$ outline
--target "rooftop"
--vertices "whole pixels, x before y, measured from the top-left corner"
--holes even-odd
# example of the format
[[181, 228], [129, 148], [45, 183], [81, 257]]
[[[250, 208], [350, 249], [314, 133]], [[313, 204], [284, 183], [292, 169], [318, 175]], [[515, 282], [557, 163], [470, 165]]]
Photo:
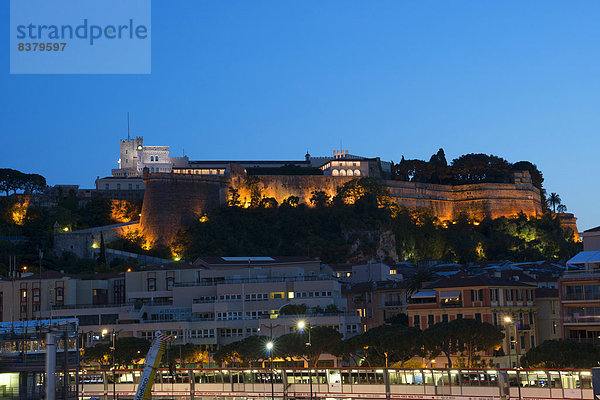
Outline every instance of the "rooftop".
[[532, 285], [527, 283], [505, 277], [493, 277], [485, 274], [475, 275], [468, 275], [464, 273], [460, 273], [450, 277], [442, 278], [434, 282], [424, 286], [423, 289], [453, 288], [458, 287], [487, 286], [509, 286], [532, 287]]

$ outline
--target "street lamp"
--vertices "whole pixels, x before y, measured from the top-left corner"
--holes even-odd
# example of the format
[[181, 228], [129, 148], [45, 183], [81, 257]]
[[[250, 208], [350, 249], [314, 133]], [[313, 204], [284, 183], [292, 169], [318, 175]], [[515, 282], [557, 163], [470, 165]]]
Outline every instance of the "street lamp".
[[[302, 320], [301, 320], [297, 323], [297, 327], [299, 331], [299, 332], [303, 332], [305, 328], [308, 329], [308, 342], [306, 342], [306, 346], [309, 347], [311, 346], [311, 331], [312, 327], [310, 324], [306, 324], [306, 322]], [[312, 368], [310, 364], [310, 357], [308, 357], [309, 377], [310, 396], [310, 400], [314, 399], [313, 398], [312, 376]]]
[[116, 348], [115, 346], [115, 342], [116, 332], [113, 328], [112, 335], [112, 347], [110, 348], [112, 352], [113, 382], [113, 400], [115, 399], [116, 395], [116, 373], [115, 352]]
[[504, 321], [506, 325], [507, 346], [508, 353], [509, 359], [509, 368], [512, 368], [512, 362], [511, 351], [512, 341], [510, 338], [510, 326], [512, 323], [512, 318], [508, 315], [504, 317]]
[[270, 382], [271, 380], [271, 390], [272, 394], [271, 399], [274, 400], [274, 381], [273, 364], [272, 349], [273, 351], [274, 344], [272, 340], [271, 340], [266, 343], [266, 348], [269, 355], [269, 356], [271, 367]]

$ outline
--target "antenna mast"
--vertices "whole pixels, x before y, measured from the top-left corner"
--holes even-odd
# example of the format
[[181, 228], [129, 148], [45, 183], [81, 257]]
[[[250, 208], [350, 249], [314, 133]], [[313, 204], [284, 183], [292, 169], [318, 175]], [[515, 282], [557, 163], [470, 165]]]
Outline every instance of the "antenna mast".
[[130, 139], [130, 120], [129, 111], [127, 114], [127, 119], [128, 135], [128, 142]]

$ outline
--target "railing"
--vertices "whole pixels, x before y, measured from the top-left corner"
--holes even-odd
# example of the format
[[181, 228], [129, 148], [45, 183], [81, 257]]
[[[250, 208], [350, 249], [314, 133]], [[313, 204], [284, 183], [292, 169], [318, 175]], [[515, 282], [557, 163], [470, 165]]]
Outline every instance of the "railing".
[[83, 304], [61, 305], [53, 305], [52, 308], [53, 310], [74, 309], [98, 308], [110, 308], [128, 306], [134, 304], [126, 303], [116, 303], [112, 304]]
[[570, 316], [566, 315], [568, 316], [564, 316], [564, 322], [567, 323], [600, 323], [600, 316], [596, 315], [586, 315], [574, 316]]
[[385, 306], [402, 306], [404, 305], [402, 301], [387, 301], [383, 304], [385, 304]]
[[237, 278], [203, 282], [179, 282], [174, 284], [175, 287], [211, 286], [227, 284], [261, 283], [271, 283], [292, 282], [315, 281], [337, 281], [337, 278], [329, 276], [301, 276], [299, 277], [280, 277], [258, 278]]
[[584, 293], [569, 293], [562, 296], [562, 300], [573, 301], [573, 300], [578, 301], [585, 301], [600, 300], [600, 293], [588, 293], [582, 292]]

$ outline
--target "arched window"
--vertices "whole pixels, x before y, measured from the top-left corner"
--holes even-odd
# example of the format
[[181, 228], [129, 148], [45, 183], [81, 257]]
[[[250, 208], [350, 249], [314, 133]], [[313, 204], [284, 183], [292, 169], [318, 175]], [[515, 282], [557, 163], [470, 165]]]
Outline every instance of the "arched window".
[[333, 169], [332, 172], [332, 176], [339, 176], [339, 171], [337, 169]]
[[359, 171], [358, 169], [354, 171], [354, 176], [361, 176], [361, 174], [360, 169]]
[[154, 156], [151, 156], [150, 159], [150, 161], [154, 161]]
[[347, 176], [353, 176], [353, 171], [352, 170], [348, 170], [347, 172]]
[[159, 157], [157, 156], [156, 155], [154, 161], [158, 162], [159, 161]]
[[151, 169], [151, 173], [154, 173], [154, 169], [153, 166]]
[[340, 176], [346, 176], [346, 170], [341, 169], [340, 172]]

